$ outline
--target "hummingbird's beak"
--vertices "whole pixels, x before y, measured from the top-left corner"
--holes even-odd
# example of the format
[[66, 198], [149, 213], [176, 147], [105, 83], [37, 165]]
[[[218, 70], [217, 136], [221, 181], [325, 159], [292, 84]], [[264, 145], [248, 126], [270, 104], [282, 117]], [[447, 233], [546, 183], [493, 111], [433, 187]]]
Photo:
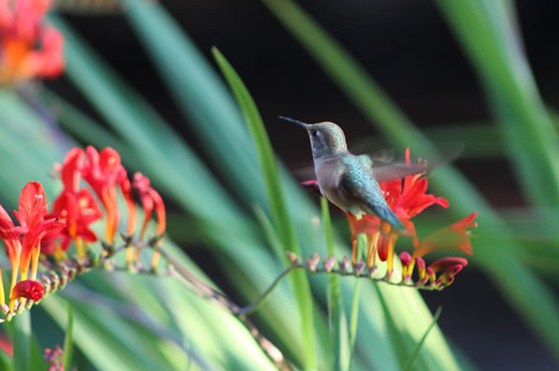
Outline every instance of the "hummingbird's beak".
[[307, 129], [309, 125], [301, 121], [286, 117], [282, 116], [278, 116], [278, 118], [289, 122], [297, 125], [306, 129]]

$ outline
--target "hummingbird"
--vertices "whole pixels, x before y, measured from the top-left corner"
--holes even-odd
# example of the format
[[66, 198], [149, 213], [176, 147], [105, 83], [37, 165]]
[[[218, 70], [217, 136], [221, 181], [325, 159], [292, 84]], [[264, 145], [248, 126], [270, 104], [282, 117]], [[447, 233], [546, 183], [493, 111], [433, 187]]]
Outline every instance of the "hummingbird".
[[377, 216], [399, 230], [405, 229], [402, 223], [387, 203], [379, 184], [382, 182], [426, 171], [423, 167], [407, 164], [398, 164], [378, 166], [374, 166], [372, 157], [365, 155], [355, 155], [348, 151], [345, 135], [342, 129], [333, 122], [324, 122], [309, 124], [291, 118], [280, 116], [279, 118], [305, 128], [310, 138], [315, 172], [321, 193], [332, 203], [349, 214], [355, 215], [370, 214]]

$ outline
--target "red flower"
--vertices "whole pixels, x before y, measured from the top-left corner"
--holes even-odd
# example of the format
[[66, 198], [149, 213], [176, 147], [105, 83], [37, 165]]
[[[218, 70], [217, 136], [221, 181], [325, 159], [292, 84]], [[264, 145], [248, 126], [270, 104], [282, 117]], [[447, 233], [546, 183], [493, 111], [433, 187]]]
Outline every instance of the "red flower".
[[[0, 204], [0, 237], [4, 242], [6, 248], [7, 256], [11, 266], [12, 270], [10, 289], [10, 293], [12, 291], [17, 281], [19, 271], [22, 246], [20, 237], [25, 228], [17, 227], [15, 226], [11, 218], [4, 208]], [[5, 297], [3, 283], [0, 275], [0, 303], [1, 305], [5, 304]]]
[[106, 233], [105, 237], [108, 243], [113, 243], [117, 230], [120, 217], [117, 202], [117, 185], [119, 186], [127, 202], [129, 218], [128, 223], [128, 231], [131, 235], [135, 227], [136, 216], [135, 205], [130, 185], [125, 168], [121, 163], [121, 158], [117, 151], [109, 147], [106, 148], [99, 153], [94, 147], [88, 145], [86, 152], [89, 162], [86, 166], [82, 174], [87, 183], [91, 186], [101, 201], [106, 211]]
[[[156, 232], [159, 237], [162, 236], [166, 228], [166, 212], [164, 203], [159, 193], [152, 188], [149, 179], [140, 173], [136, 173], [133, 182], [133, 187], [138, 194], [144, 210], [145, 214], [144, 220], [140, 232], [140, 239], [144, 238], [145, 231], [154, 209], [157, 217], [157, 227]], [[156, 271], [160, 255], [156, 250], [153, 255], [151, 264], [154, 271], [155, 269]], [[128, 261], [131, 262], [133, 260], [132, 253], [133, 249], [129, 249]], [[136, 252], [136, 260], [138, 259], [139, 249]], [[161, 242], [160, 238], [157, 242], [158, 246]]]
[[[21, 281], [26, 282], [30, 272], [31, 280], [35, 280], [37, 273], [41, 241], [47, 235], [55, 236], [60, 233], [65, 224], [47, 215], [47, 205], [44, 190], [39, 182], [30, 182], [25, 185], [20, 194], [18, 210], [13, 212], [19, 222], [19, 226], [15, 226], [8, 213], [0, 205], [0, 236], [4, 241], [12, 270], [10, 290], [10, 308], [13, 309], [14, 301], [16, 297], [27, 297], [20, 294], [30, 288], [29, 283], [17, 285], [18, 273], [21, 273]], [[0, 291], [0, 303], [4, 305], [4, 297], [3, 287]], [[34, 296], [39, 291], [32, 290]], [[17, 286], [19, 291], [14, 294]]]
[[[384, 193], [387, 203], [405, 225], [407, 233], [413, 236], [415, 232], [414, 226], [410, 219], [417, 215], [430, 206], [437, 204], [445, 209], [449, 206], [448, 201], [442, 198], [426, 193], [428, 186], [428, 180], [421, 174], [407, 176], [403, 178], [381, 183], [380, 186]], [[406, 163], [410, 164], [410, 152], [407, 148], [405, 155]]]
[[29, 69], [34, 76], [41, 77], [57, 77], [63, 72], [65, 65], [63, 55], [63, 44], [64, 40], [59, 31], [52, 27], [45, 27], [42, 32], [39, 38], [39, 42], [43, 47], [39, 50], [35, 50], [29, 55], [28, 60]]
[[4, 335], [0, 335], [0, 347], [1, 351], [2, 351], [11, 357], [13, 357], [13, 345], [9, 339]]
[[57, 217], [65, 224], [62, 234], [62, 238], [61, 247], [63, 251], [68, 250], [70, 243], [74, 240], [78, 238], [88, 242], [93, 242], [97, 241], [97, 235], [90, 229], [89, 225], [102, 218], [102, 212], [97, 202], [89, 190], [84, 188], [75, 193], [70, 191], [65, 190], [58, 196], [53, 205], [53, 210], [50, 216]]
[[23, 280], [16, 284], [12, 292], [11, 299], [12, 300], [16, 299], [21, 298], [29, 299], [33, 301], [38, 301], [42, 298], [44, 293], [44, 289], [43, 285], [39, 282], [34, 280]]
[[61, 179], [64, 185], [64, 189], [72, 192], [77, 193], [80, 188], [81, 175], [84, 170], [86, 165], [85, 160], [85, 156], [84, 151], [80, 148], [76, 147], [69, 151], [66, 155], [60, 170]]
[[[379, 183], [388, 204], [406, 228], [406, 234], [417, 240], [415, 227], [411, 219], [430, 206], [437, 204], [445, 208], [448, 207], [448, 202], [444, 199], [427, 193], [428, 180], [421, 174], [407, 176], [403, 178]], [[382, 261], [387, 261], [388, 272], [391, 273], [393, 265], [394, 247], [400, 233], [394, 230], [390, 224], [373, 215], [366, 214], [360, 219], [350, 218], [350, 229], [352, 230], [354, 250], [354, 264], [356, 260], [355, 235], [361, 233], [367, 234], [369, 242], [367, 257], [367, 262], [370, 267], [375, 264], [375, 258], [377, 254]], [[410, 164], [410, 150], [406, 149], [406, 163]]]
[[[438, 285], [446, 287], [453, 283], [455, 276], [469, 263], [466, 259], [458, 257], [447, 257], [438, 260], [434, 262], [427, 268], [430, 279], [436, 287]], [[436, 274], [441, 272], [438, 276]]]
[[60, 222], [55, 217], [45, 218], [48, 210], [47, 209], [46, 197], [42, 185], [37, 182], [30, 182], [25, 185], [21, 192], [19, 202], [19, 210], [14, 212], [18, 220], [21, 227], [25, 228], [23, 235], [21, 259], [20, 261], [21, 277], [23, 280], [27, 279], [29, 272], [29, 266], [31, 262], [31, 276], [33, 280], [36, 277], [41, 241], [47, 232], [52, 231], [53, 233], [60, 232], [64, 226], [64, 223]]
[[53, 208], [53, 214], [67, 221], [67, 225], [65, 231], [66, 236], [71, 240], [77, 237], [81, 237], [88, 241], [92, 242], [97, 240], [96, 234], [89, 229], [89, 225], [100, 219], [102, 215], [101, 209], [89, 189], [83, 188], [80, 189], [80, 182], [87, 165], [85, 159], [84, 151], [80, 148], [73, 148], [66, 156], [60, 171], [62, 181], [64, 186], [64, 190], [58, 197], [54, 203]]
[[[82, 175], [86, 168], [86, 160], [84, 151], [80, 148], [74, 148], [69, 151], [64, 160], [62, 166], [59, 166], [60, 174], [64, 189], [54, 202], [52, 212], [47, 216], [58, 218], [66, 224], [62, 233], [50, 233], [45, 236], [41, 248], [42, 253], [46, 255], [51, 255], [67, 251], [72, 241], [75, 241], [79, 257], [82, 258], [86, 255], [83, 242], [93, 242], [97, 241], [97, 235], [89, 228], [90, 224], [94, 223], [102, 217], [102, 212], [96, 200], [89, 189], [80, 187]], [[60, 258], [64, 254], [56, 257]]]
[[0, 204], [0, 237], [4, 242], [6, 247], [7, 255], [12, 267], [16, 266], [17, 267], [19, 266], [19, 259], [21, 251], [21, 244], [20, 237], [25, 228], [17, 227], [15, 226], [11, 218], [4, 208]]
[[155, 208], [158, 223], [157, 228], [157, 234], [161, 236], [164, 232], [166, 227], [166, 215], [165, 206], [161, 197], [158, 192], [151, 187], [149, 178], [140, 173], [135, 173], [133, 183], [133, 188], [137, 191], [145, 213], [145, 217], [142, 226], [140, 234], [140, 238], [142, 239], [148, 223], [153, 211]]
[[50, 5], [50, 0], [20, 0], [14, 1], [0, 0], [0, 83], [7, 84], [21, 81], [36, 77], [56, 77], [62, 72], [64, 64], [62, 53], [63, 39], [59, 32], [53, 28], [42, 24], [42, 20]]

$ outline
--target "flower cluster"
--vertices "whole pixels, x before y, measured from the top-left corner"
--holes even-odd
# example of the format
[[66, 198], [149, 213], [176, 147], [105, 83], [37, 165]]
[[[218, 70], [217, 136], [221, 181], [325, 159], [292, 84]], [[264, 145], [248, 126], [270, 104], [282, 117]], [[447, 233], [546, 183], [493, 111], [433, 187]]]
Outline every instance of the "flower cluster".
[[[475, 219], [478, 213], [473, 213], [459, 221], [436, 232], [428, 237], [420, 238], [416, 230], [412, 219], [430, 206], [438, 205], [446, 209], [449, 205], [447, 200], [427, 193], [428, 181], [422, 173], [380, 183], [385, 199], [390, 207], [402, 222], [405, 228], [404, 232], [396, 230], [387, 222], [374, 215], [364, 214], [360, 218], [346, 213], [352, 237], [352, 262], [354, 266], [358, 265], [357, 235], [364, 234], [367, 238], [366, 265], [367, 269], [374, 273], [377, 265], [377, 259], [386, 263], [386, 274], [385, 279], [391, 279], [394, 268], [395, 247], [399, 238], [403, 235], [411, 238], [414, 250], [412, 254], [405, 251], [398, 255], [402, 268], [402, 279], [404, 283], [413, 284], [412, 276], [416, 267], [418, 285], [424, 287], [428, 286], [438, 288], [446, 287], [452, 283], [456, 274], [467, 264], [467, 260], [460, 257], [446, 257], [438, 260], [427, 266], [423, 257], [434, 250], [447, 249], [455, 249], [471, 256], [472, 250], [470, 239], [470, 229], [477, 226]], [[406, 162], [410, 164], [410, 153], [409, 148], [406, 152]]]
[[[165, 209], [161, 196], [151, 187], [149, 179], [138, 172], [131, 183], [117, 151], [111, 148], [106, 148], [100, 152], [90, 146], [85, 149], [75, 148], [69, 151], [62, 164], [58, 168], [63, 187], [49, 209], [43, 188], [39, 182], [29, 182], [23, 189], [20, 196], [18, 210], [14, 212], [18, 225], [14, 223], [4, 208], [0, 205], [0, 237], [4, 242], [12, 270], [12, 277], [9, 296], [9, 311], [13, 311], [16, 300], [21, 298], [37, 301], [43, 297], [44, 288], [36, 279], [41, 256], [52, 256], [56, 262], [66, 261], [68, 248], [75, 246], [78, 261], [84, 261], [88, 256], [90, 244], [101, 239], [91, 226], [104, 217], [105, 223], [104, 245], [114, 245], [121, 218], [118, 200], [119, 189], [126, 204], [127, 214], [126, 232], [123, 233], [127, 251], [127, 263], [132, 264], [140, 258], [134, 251], [134, 240], [137, 229], [136, 204], [133, 193], [136, 192], [144, 211], [145, 217], [138, 234], [138, 239], [143, 241], [148, 223], [154, 210], [158, 221], [156, 233], [159, 238], [164, 233], [166, 224]], [[0, 281], [0, 305], [5, 306], [4, 287]], [[151, 268], [156, 269], [158, 256], [154, 254]]]
[[63, 37], [54, 27], [43, 24], [43, 19], [50, 6], [50, 0], [0, 0], [0, 84], [11, 84], [27, 80], [36, 77], [45, 78], [59, 76], [64, 69], [63, 48]]
[[[110, 244], [114, 242], [120, 218], [120, 214], [117, 202], [117, 187], [121, 190], [128, 207], [128, 224], [127, 231], [129, 235], [133, 234], [136, 222], [136, 211], [130, 183], [125, 169], [121, 162], [120, 155], [113, 148], [106, 148], [99, 153], [96, 149], [90, 146], [84, 151], [80, 148], [75, 148], [69, 151], [60, 168], [60, 174], [63, 185], [63, 190], [54, 202], [52, 216], [56, 217], [65, 222], [65, 227], [61, 234], [49, 238], [47, 243], [43, 244], [43, 252], [47, 255], [63, 256], [72, 241], [76, 243], [78, 257], [83, 258], [88, 243], [97, 241], [97, 235], [90, 229], [90, 225], [100, 219], [103, 215], [97, 199], [101, 202], [105, 211], [105, 241]], [[82, 180], [91, 188], [84, 187]]]
[[[47, 215], [48, 210], [44, 190], [39, 182], [29, 182], [21, 191], [18, 210], [14, 212], [19, 225], [16, 226], [4, 208], [0, 204], [0, 237], [4, 242], [8, 259], [12, 268], [12, 274], [9, 294], [10, 300], [10, 306], [12, 310], [16, 299], [21, 298], [36, 300], [42, 298], [42, 286], [36, 281], [42, 239], [48, 233], [59, 233], [64, 224], [56, 219]], [[5, 306], [5, 298], [3, 284], [0, 279], [0, 305]]]

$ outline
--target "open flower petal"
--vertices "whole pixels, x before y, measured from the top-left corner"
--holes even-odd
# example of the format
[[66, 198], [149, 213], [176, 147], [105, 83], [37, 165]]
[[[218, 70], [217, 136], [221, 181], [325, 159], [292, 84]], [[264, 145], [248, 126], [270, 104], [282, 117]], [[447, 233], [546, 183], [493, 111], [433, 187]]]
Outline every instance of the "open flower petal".
[[468, 216], [436, 232], [422, 240], [414, 252], [414, 256], [422, 257], [436, 249], [457, 249], [469, 255], [473, 254], [470, 238], [470, 228], [475, 228], [478, 224], [474, 221], [478, 213], [473, 213]]

